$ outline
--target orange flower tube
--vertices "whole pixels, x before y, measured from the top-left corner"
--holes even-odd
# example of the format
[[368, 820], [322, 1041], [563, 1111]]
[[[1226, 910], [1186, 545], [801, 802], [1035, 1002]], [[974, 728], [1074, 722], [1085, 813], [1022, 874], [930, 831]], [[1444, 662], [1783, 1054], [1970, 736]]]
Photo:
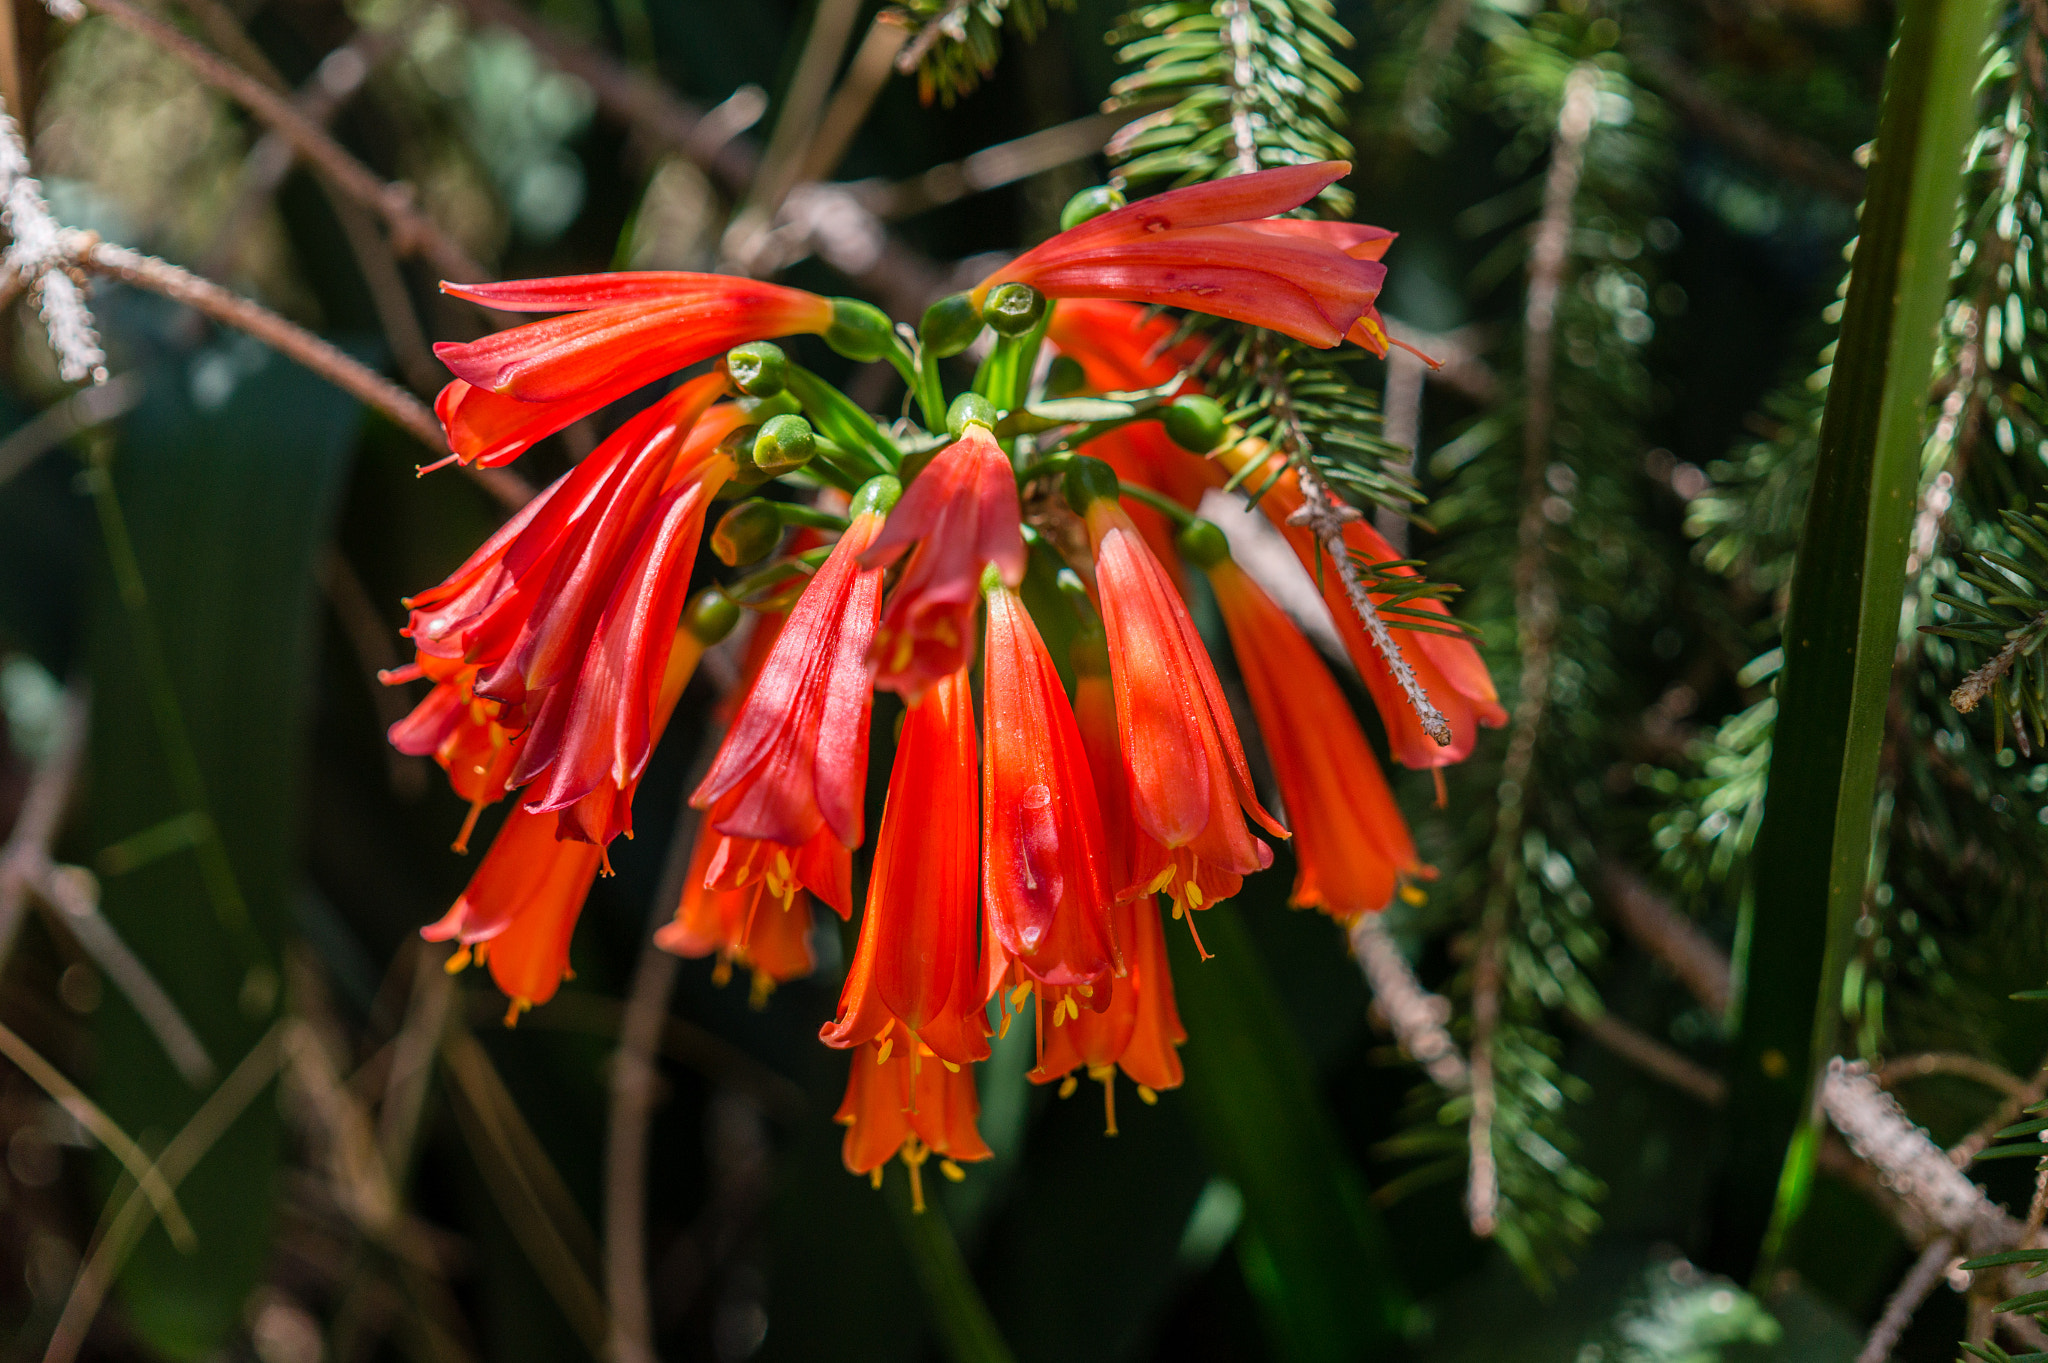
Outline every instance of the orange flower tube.
[[986, 1015], [976, 967], [979, 890], [979, 767], [971, 688], [965, 668], [933, 686], [907, 712], [896, 752], [856, 953], [841, 994], [837, 1018], [820, 1031], [827, 1045], [844, 1048], [876, 1040], [897, 1023], [941, 1059], [963, 1065], [988, 1056]]
[[842, 1148], [843, 1163], [850, 1173], [869, 1175], [879, 1188], [883, 1164], [900, 1155], [910, 1175], [914, 1210], [925, 1210], [920, 1170], [932, 1153], [939, 1155], [947, 1178], [962, 1177], [957, 1163], [991, 1158], [992, 1152], [978, 1133], [979, 1103], [971, 1067], [951, 1065], [920, 1052], [915, 1042], [899, 1048], [891, 1037], [861, 1046], [853, 1055], [846, 1093], [834, 1119], [848, 1128]]
[[683, 958], [718, 957], [714, 980], [723, 985], [735, 964], [753, 971], [752, 995], [762, 1003], [775, 986], [810, 974], [817, 966], [810, 940], [813, 920], [810, 901], [793, 875], [755, 875], [743, 884], [720, 888], [713, 884], [713, 865], [730, 854], [730, 841], [700, 819], [684, 886], [673, 920], [657, 929], [653, 939], [657, 947]]
[[987, 582], [987, 627], [984, 670], [982, 856], [985, 923], [982, 970], [985, 998], [992, 995], [1013, 962], [1031, 980], [1054, 985], [1092, 984], [1108, 975], [1116, 961], [1107, 915], [1110, 893], [1104, 873], [1101, 818], [1073, 713], [1045, 645], [1022, 601], [991, 569]]

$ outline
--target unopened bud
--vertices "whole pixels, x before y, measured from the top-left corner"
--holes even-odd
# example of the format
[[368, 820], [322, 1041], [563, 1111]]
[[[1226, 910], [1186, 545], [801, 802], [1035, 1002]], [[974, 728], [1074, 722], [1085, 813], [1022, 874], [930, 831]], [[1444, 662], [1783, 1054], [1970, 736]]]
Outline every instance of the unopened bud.
[[815, 435], [809, 423], [800, 415], [787, 414], [773, 417], [760, 428], [751, 449], [751, 462], [758, 471], [771, 478], [797, 469], [809, 462], [816, 450]]
[[1187, 394], [1174, 399], [1161, 415], [1161, 423], [1166, 433], [1176, 444], [1194, 453], [1205, 454], [1214, 450], [1223, 440], [1228, 424], [1227, 414], [1214, 399], [1198, 394]]
[[1096, 186], [1080, 191], [1068, 200], [1060, 215], [1061, 230], [1069, 230], [1103, 214], [1125, 206], [1125, 199], [1121, 192], [1109, 186]]
[[727, 355], [727, 369], [733, 383], [743, 393], [752, 397], [771, 397], [784, 391], [787, 373], [787, 358], [781, 347], [769, 341], [756, 341], [732, 348]]
[[993, 429], [997, 419], [997, 413], [992, 401], [979, 394], [970, 392], [961, 394], [950, 405], [947, 416], [948, 433], [956, 440], [963, 438], [967, 425], [976, 424]]
[[929, 352], [942, 359], [964, 351], [981, 331], [984, 322], [966, 293], [956, 293], [940, 299], [927, 309], [920, 323], [919, 338]]
[[983, 318], [987, 325], [1001, 335], [1009, 337], [1021, 336], [1032, 330], [1043, 318], [1046, 307], [1046, 297], [1029, 285], [1016, 282], [1009, 282], [997, 286], [986, 297], [983, 307]]
[[1091, 504], [1101, 500], [1115, 501], [1120, 493], [1120, 486], [1114, 470], [1104, 461], [1088, 457], [1078, 457], [1069, 465], [1065, 479], [1065, 494], [1070, 507], [1078, 514], [1085, 515]]
[[740, 502], [728, 510], [713, 529], [710, 542], [714, 553], [727, 566], [739, 566], [755, 562], [772, 552], [781, 538], [783, 525], [775, 505], [765, 499], [754, 498]]
[[716, 644], [729, 635], [740, 619], [740, 608], [720, 590], [714, 587], [704, 589], [689, 603], [684, 615], [684, 625], [698, 641], [706, 646]]
[[839, 298], [832, 300], [834, 308], [833, 321], [823, 337], [827, 344], [840, 355], [859, 362], [875, 361], [888, 351], [894, 335], [892, 322], [886, 314], [873, 305], [857, 299]]
[[849, 508], [849, 519], [869, 514], [886, 515], [901, 497], [902, 485], [895, 476], [879, 475], [864, 483], [853, 495]]
[[1180, 529], [1176, 537], [1176, 544], [1183, 556], [1197, 567], [1205, 570], [1217, 567], [1229, 561], [1231, 556], [1228, 540], [1221, 528], [1212, 522], [1197, 519]]

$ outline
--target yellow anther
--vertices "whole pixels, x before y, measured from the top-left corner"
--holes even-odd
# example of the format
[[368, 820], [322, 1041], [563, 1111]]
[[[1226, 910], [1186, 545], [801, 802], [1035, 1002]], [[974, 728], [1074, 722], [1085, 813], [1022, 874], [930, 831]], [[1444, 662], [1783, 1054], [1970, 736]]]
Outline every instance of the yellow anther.
[[1420, 906], [1426, 903], [1428, 898], [1427, 892], [1418, 885], [1411, 882], [1400, 887], [1399, 896], [1403, 902], [1411, 906]]
[[942, 1159], [939, 1166], [942, 1173], [948, 1180], [957, 1183], [963, 1181], [966, 1176], [963, 1168], [951, 1159]]
[[776, 986], [774, 978], [756, 969], [751, 976], [749, 996], [749, 1007], [757, 1012], [765, 1009]]
[[1175, 868], [1169, 865], [1156, 876], [1148, 886], [1146, 893], [1155, 894], [1165, 889], [1173, 881]]
[[870, 1181], [873, 1188], [878, 1190], [882, 1187], [884, 1174], [884, 1167], [879, 1165], [870, 1172]]
[[1070, 1073], [1063, 1080], [1058, 1091], [1058, 1096], [1063, 1099], [1071, 1097], [1078, 1087], [1078, 1079]]
[[457, 974], [471, 964], [472, 956], [469, 946], [463, 945], [444, 962], [444, 970], [451, 975]]
[[715, 986], [723, 987], [730, 982], [732, 974], [732, 964], [730, 958], [722, 956], [715, 963], [713, 968], [712, 981]]
[[517, 1020], [522, 1013], [531, 1009], [532, 1005], [530, 1000], [522, 997], [514, 997], [510, 1002], [504, 1020], [504, 1025], [509, 1028], [516, 1026]]
[[891, 1035], [883, 1039], [877, 1050], [876, 1061], [878, 1065], [886, 1063], [890, 1056], [895, 1038]]
[[1198, 884], [1191, 880], [1185, 885], [1185, 893], [1188, 904], [1191, 908], [1200, 909], [1206, 900]]
[[1148, 1086], [1141, 1084], [1136, 1086], [1137, 1095], [1143, 1103], [1149, 1106], [1156, 1105], [1158, 1098], [1157, 1092]]
[[949, 1072], [955, 1074], [959, 1073], [961, 1068], [959, 1064], [945, 1059], [941, 1057], [941, 1062]]
[[1010, 1004], [1011, 1008], [1020, 1008], [1024, 1000], [1031, 996], [1033, 985], [1028, 981], [1014, 988], [1011, 994]]

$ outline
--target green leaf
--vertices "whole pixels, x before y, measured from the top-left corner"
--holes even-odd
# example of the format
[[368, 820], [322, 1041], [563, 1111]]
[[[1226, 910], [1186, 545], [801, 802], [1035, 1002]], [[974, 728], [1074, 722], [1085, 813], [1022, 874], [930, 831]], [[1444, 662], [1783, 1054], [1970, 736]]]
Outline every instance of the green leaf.
[[[314, 580], [360, 417], [355, 403], [323, 381], [243, 339], [229, 339], [157, 369], [147, 396], [91, 475], [113, 577], [99, 592], [92, 623], [94, 709], [88, 830], [97, 850], [181, 816], [199, 816], [205, 834], [191, 845], [104, 880], [104, 911], [218, 1059], [245, 1054], [279, 1008], [277, 958], [294, 886], [303, 725], [318, 618]], [[269, 1254], [281, 1135], [276, 1105], [258, 1101], [229, 1130], [179, 1189], [200, 1241], [197, 1256], [179, 1255], [158, 1228], [146, 1235], [120, 1282], [129, 1325], [154, 1351], [179, 1360], [213, 1355], [237, 1324]], [[206, 1096], [186, 1086], [136, 1012], [116, 997], [98, 1012], [98, 1099], [126, 1128], [159, 1140], [182, 1127]]]
[[1808, 1199], [1816, 1150], [1810, 1095], [1819, 1067], [1834, 1050], [1837, 975], [1867, 878], [1874, 792], [1897, 636], [1908, 536], [1916, 501], [1935, 333], [1949, 285], [1950, 245], [1976, 75], [1989, 14], [1985, 0], [1910, 0], [1889, 69], [1871, 179], [1820, 436], [1818, 464], [1795, 570], [1768, 801], [1753, 860], [1754, 902], [1738, 967], [1737, 1032], [1727, 1124], [1731, 1145], [1714, 1245], [1717, 1267], [1768, 1274]]
[[1197, 925], [1214, 957], [1200, 961], [1182, 924], [1166, 924], [1176, 989], [1188, 1040], [1182, 1051], [1188, 1108], [1217, 1172], [1242, 1191], [1246, 1216], [1238, 1244], [1247, 1282], [1260, 1305], [1279, 1356], [1287, 1360], [1353, 1360], [1401, 1341], [1408, 1332], [1413, 1307], [1395, 1266], [1393, 1247], [1357, 1172], [1344, 1155], [1332, 1118], [1320, 1098], [1312, 1069], [1234, 904], [1224, 902], [1201, 912]]

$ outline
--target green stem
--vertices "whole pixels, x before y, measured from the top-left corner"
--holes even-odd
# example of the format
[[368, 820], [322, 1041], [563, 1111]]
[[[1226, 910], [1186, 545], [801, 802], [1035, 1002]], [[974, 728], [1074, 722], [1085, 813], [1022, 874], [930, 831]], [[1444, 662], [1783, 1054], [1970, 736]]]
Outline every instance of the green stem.
[[787, 369], [787, 391], [800, 403], [804, 414], [817, 431], [845, 450], [859, 451], [873, 464], [870, 473], [893, 472], [901, 465], [903, 453], [900, 447], [861, 407], [816, 374], [792, 363]]
[[943, 433], [947, 428], [948, 406], [940, 373], [936, 354], [927, 347], [920, 352], [913, 389], [920, 407], [925, 416], [927, 429]]
[[1766, 811], [1752, 863], [1753, 903], [1737, 965], [1736, 1037], [1727, 1128], [1731, 1146], [1713, 1247], [1718, 1267], [1768, 1281], [1810, 1194], [1819, 1135], [1811, 1098], [1817, 1074], [1837, 1045], [1838, 979], [1868, 877], [1874, 797], [1898, 632], [1907, 542], [1917, 500], [1922, 440], [1937, 327], [1949, 285], [1952, 234], [1974, 89], [1989, 15], [1987, 0], [1907, 0], [1889, 69], [1871, 175], [1819, 441], [1820, 454], [1795, 572]]
[[1149, 488], [1124, 481], [1120, 483], [1120, 494], [1144, 503], [1168, 517], [1176, 526], [1184, 528], [1194, 523], [1199, 517], [1175, 501]]
[[932, 1319], [952, 1363], [1014, 1363], [1014, 1359], [974, 1281], [943, 1210], [912, 1211], [907, 1190], [901, 1193], [892, 1188], [885, 1195], [931, 1310]]
[[1059, 474], [1072, 464], [1075, 456], [1070, 453], [1057, 453], [1031, 463], [1019, 470], [1016, 476], [1020, 487], [1040, 478]]

